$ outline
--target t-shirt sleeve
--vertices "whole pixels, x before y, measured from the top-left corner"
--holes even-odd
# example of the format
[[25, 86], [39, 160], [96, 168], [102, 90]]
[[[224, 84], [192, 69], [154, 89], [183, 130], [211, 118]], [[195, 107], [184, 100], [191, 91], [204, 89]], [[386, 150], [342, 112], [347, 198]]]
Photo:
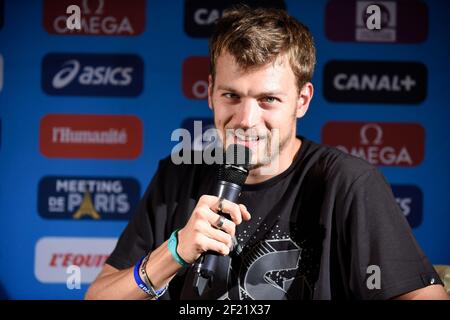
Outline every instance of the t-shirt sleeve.
[[152, 180], [139, 203], [137, 209], [119, 238], [115, 248], [106, 261], [106, 263], [118, 269], [123, 269], [128, 268], [135, 264], [139, 259], [153, 249], [156, 245], [158, 236], [154, 230], [165, 230], [159, 225], [164, 223], [164, 221], [159, 221], [157, 217], [167, 217], [166, 211], [167, 207], [163, 205], [164, 201], [163, 196], [163, 169], [164, 163], [160, 161], [158, 169]]
[[350, 271], [347, 277], [352, 294], [358, 299], [389, 299], [432, 284], [442, 283], [433, 267], [419, 246], [414, 237], [407, 221], [395, 200], [390, 186], [384, 177], [376, 168], [372, 168], [354, 181], [346, 197], [348, 214], [345, 233], [350, 242], [347, 263]]

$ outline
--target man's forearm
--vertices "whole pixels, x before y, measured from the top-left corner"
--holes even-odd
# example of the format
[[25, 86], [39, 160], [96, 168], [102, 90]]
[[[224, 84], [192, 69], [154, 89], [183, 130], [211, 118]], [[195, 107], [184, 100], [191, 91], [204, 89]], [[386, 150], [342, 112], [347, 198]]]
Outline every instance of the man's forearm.
[[[118, 270], [107, 264], [102, 272], [92, 284], [88, 290], [85, 297], [87, 299], [147, 299], [148, 295], [141, 290], [137, 285], [134, 278], [133, 272], [134, 267], [122, 270]], [[152, 252], [147, 263], [147, 273], [149, 278], [153, 285], [154, 289], [159, 289], [165, 286], [176, 274], [181, 267], [173, 258], [167, 247], [167, 241]]]

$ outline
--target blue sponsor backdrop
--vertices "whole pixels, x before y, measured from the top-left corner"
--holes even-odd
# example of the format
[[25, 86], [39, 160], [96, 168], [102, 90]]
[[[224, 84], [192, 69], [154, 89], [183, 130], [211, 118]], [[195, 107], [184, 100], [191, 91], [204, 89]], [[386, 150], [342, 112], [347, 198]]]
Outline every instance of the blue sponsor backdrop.
[[[189, 56], [207, 56], [206, 26], [217, 16], [213, 1], [206, 1], [209, 8], [200, 12], [191, 8], [186, 13], [184, 1], [147, 1], [145, 9], [145, 32], [134, 36], [94, 35], [60, 35], [47, 33], [43, 26], [43, 0], [0, 1], [0, 52], [4, 60], [3, 87], [0, 92], [1, 143], [0, 150], [0, 298], [21, 299], [81, 299], [88, 285], [83, 284], [80, 290], [69, 290], [65, 283], [49, 284], [39, 282], [35, 275], [35, 244], [41, 237], [118, 237], [126, 224], [125, 220], [91, 219], [48, 219], [40, 215], [39, 203], [49, 199], [39, 199], [39, 183], [51, 183], [44, 177], [65, 177], [107, 179], [114, 177], [135, 178], [122, 185], [132, 188], [131, 192], [142, 194], [154, 173], [159, 159], [169, 154], [175, 143], [170, 140], [172, 131], [180, 126], [191, 127], [185, 119], [206, 119], [212, 116], [205, 100], [190, 100], [182, 94], [182, 64]], [[433, 264], [450, 264], [450, 216], [447, 202], [450, 188], [449, 108], [450, 92], [448, 85], [450, 46], [448, 39], [450, 3], [446, 1], [423, 1], [428, 9], [428, 30], [425, 41], [416, 43], [364, 43], [330, 41], [325, 34], [325, 17], [327, 0], [309, 1], [287, 0], [285, 4], [288, 11], [309, 26], [316, 39], [318, 61], [314, 79], [315, 95], [307, 115], [299, 121], [299, 133], [319, 142], [323, 125], [330, 121], [367, 121], [418, 122], [426, 129], [425, 160], [417, 167], [380, 167], [392, 185], [399, 185], [395, 191], [401, 207], [408, 210], [415, 235]], [[142, 154], [134, 160], [113, 160], [45, 158], [39, 151], [39, 126], [41, 118], [48, 114], [121, 114], [139, 116], [144, 125]], [[323, 73], [325, 64], [332, 60], [398, 61], [423, 63], [427, 69], [427, 88], [425, 100], [415, 104], [347, 103], [326, 101], [323, 91]], [[87, 87], [75, 81], [59, 91], [51, 86], [55, 70], [72, 58], [91, 67], [84, 79]], [[117, 84], [130, 74], [133, 78], [130, 86]], [[129, 74], [122, 68], [135, 68]], [[113, 70], [118, 67], [122, 69], [112, 75]], [[409, 28], [402, 25], [402, 33]], [[193, 6], [197, 1], [188, 1]], [[193, 21], [185, 21], [190, 16]]]
[[421, 190], [418, 186], [410, 185], [392, 185], [392, 190], [397, 202], [402, 210], [412, 228], [416, 228], [422, 223], [423, 215], [423, 194]]

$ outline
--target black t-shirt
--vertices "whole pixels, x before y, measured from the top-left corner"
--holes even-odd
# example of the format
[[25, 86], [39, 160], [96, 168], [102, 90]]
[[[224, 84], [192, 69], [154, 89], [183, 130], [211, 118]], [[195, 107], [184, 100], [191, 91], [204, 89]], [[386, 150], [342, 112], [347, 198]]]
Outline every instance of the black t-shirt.
[[[441, 283], [439, 277], [415, 240], [408, 224], [394, 198], [389, 185], [377, 169], [364, 161], [333, 148], [317, 144], [299, 136], [302, 141], [301, 147], [289, 168], [277, 176], [258, 184], [244, 185], [239, 202], [245, 204], [252, 216], [251, 220], [238, 226], [236, 232], [240, 250], [226, 257], [221, 257], [212, 288], [198, 298], [193, 289], [193, 268], [180, 271], [170, 283], [166, 299], [309, 299], [388, 299], [436, 283]], [[122, 234], [107, 263], [118, 269], [130, 268], [141, 257], [159, 246], [168, 239], [172, 231], [185, 225], [200, 196], [211, 193], [216, 182], [217, 165], [174, 165], [169, 157], [162, 161], [135, 214]]]

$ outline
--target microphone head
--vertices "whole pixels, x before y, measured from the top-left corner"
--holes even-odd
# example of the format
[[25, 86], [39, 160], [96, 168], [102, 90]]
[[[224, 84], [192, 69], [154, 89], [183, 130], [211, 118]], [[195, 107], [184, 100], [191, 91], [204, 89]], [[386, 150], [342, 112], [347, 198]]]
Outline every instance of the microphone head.
[[251, 158], [251, 149], [243, 145], [239, 144], [231, 144], [227, 149], [225, 155], [225, 164], [227, 164], [242, 167], [248, 170], [250, 166]]
[[219, 168], [219, 172], [218, 177], [219, 181], [224, 181], [236, 184], [240, 186], [244, 184], [249, 172], [250, 165], [251, 159], [251, 150], [247, 147], [243, 145], [239, 144], [232, 144], [227, 148], [224, 159], [224, 164]]

